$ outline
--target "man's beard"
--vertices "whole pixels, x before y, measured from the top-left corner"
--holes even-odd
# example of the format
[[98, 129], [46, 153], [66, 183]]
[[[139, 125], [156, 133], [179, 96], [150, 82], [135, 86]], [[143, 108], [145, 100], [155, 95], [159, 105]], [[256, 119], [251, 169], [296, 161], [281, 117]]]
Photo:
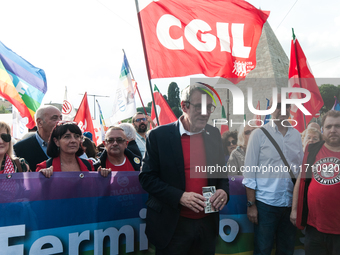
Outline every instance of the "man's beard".
[[338, 137], [338, 138], [334, 140], [334, 139], [331, 140], [330, 138], [323, 136], [325, 137], [323, 137], [326, 143], [332, 146], [340, 146], [340, 137]]
[[147, 126], [144, 124], [140, 124], [137, 130], [138, 133], [145, 133], [147, 130]]

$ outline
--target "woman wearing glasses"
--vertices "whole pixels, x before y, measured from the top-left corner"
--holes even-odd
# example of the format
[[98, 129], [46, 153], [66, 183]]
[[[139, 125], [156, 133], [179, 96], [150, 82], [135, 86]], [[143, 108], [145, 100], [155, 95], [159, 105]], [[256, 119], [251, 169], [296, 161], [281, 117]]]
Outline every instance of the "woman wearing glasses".
[[231, 153], [237, 146], [237, 131], [227, 131], [222, 134], [222, 143], [224, 151], [225, 157], [225, 162], [227, 163], [229, 159]]
[[[82, 133], [76, 122], [72, 122], [64, 121], [58, 122], [52, 131], [47, 149], [47, 153], [51, 158], [37, 165], [36, 171], [42, 172], [48, 179], [55, 172], [61, 172], [84, 171], [94, 171], [93, 162], [89, 160], [79, 158], [84, 152], [82, 145]], [[109, 169], [101, 169], [102, 176], [107, 176], [110, 171]]]
[[26, 172], [30, 171], [30, 169], [28, 163], [22, 158], [14, 158], [13, 155], [13, 150], [11, 138], [11, 134], [10, 136], [11, 131], [9, 126], [7, 123], [0, 121], [0, 151], [1, 169], [0, 173], [9, 174], [7, 173], [22, 172]]
[[240, 170], [241, 166], [244, 166], [244, 163], [246, 151], [247, 146], [250, 135], [255, 128], [248, 125], [245, 126], [241, 126], [238, 132], [238, 138], [237, 145], [236, 149], [231, 152], [229, 159], [227, 163], [228, 169], [228, 175], [242, 175], [242, 173]]

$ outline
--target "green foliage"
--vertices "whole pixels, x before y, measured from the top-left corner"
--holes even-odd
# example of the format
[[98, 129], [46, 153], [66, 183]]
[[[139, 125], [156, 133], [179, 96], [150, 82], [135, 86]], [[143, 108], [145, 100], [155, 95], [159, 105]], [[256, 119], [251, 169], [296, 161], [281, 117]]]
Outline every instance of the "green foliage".
[[123, 123], [132, 123], [132, 117], [129, 118], [121, 121]]
[[178, 107], [174, 107], [172, 108], [171, 108], [177, 118], [179, 118], [182, 114], [182, 110]]
[[147, 107], [150, 107], [151, 109], [152, 105], [152, 101], [150, 101], [149, 103], [148, 101]]
[[6, 110], [5, 106], [3, 105], [1, 106], [0, 107], [0, 112], [1, 114], [6, 113], [10, 113], [10, 111]]
[[176, 107], [180, 108], [180, 91], [178, 86], [176, 82], [171, 82], [168, 88], [168, 103], [171, 108]]
[[[137, 110], [137, 112], [141, 112], [144, 113], [144, 109], [143, 107], [139, 107], [135, 110]], [[149, 108], [149, 106], [144, 108], [147, 109], [146, 110], [149, 115], [151, 112], [151, 104]]]
[[328, 111], [333, 107], [335, 100], [334, 96], [336, 96], [338, 99], [339, 101], [340, 91], [340, 85], [336, 86], [332, 84], [322, 84], [319, 88], [321, 96], [322, 96], [324, 103], [324, 105], [320, 111], [322, 113], [324, 113]]

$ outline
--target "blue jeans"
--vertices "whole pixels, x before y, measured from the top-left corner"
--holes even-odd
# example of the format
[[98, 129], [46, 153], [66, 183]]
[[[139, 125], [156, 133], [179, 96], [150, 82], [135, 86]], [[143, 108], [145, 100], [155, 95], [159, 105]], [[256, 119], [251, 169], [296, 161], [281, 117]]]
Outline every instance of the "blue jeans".
[[271, 206], [259, 201], [256, 201], [256, 204], [258, 212], [258, 224], [254, 224], [254, 255], [270, 255], [275, 241], [276, 244], [276, 255], [292, 255], [294, 251], [296, 228], [290, 221], [291, 207], [279, 207]]

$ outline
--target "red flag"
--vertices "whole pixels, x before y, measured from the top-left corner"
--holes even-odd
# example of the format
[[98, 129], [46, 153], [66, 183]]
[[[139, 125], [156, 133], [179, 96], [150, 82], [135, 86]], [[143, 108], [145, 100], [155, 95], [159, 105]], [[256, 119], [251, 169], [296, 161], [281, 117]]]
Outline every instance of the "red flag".
[[[256, 126], [261, 127], [262, 125], [261, 119], [261, 115], [258, 115], [254, 114], [253, 119], [256, 121], [251, 125], [254, 125], [255, 123]], [[260, 110], [260, 101], [258, 101], [258, 103], [256, 107], [256, 110]]]
[[139, 19], [148, 70], [149, 79], [186, 76], [194, 74], [203, 74], [209, 77], [223, 77], [231, 80], [235, 83], [244, 78], [256, 65], [256, 48], [261, 35], [263, 25], [269, 16], [269, 12], [263, 12], [245, 1], [233, 0], [218, 1], [214, 0], [187, 0], [183, 1], [173, 0], [163, 0], [159, 1], [151, 1], [147, 4], [139, 3]]
[[227, 125], [221, 125], [221, 130], [220, 131], [221, 135], [225, 132], [229, 131], [229, 126]]
[[[315, 115], [321, 109], [324, 104], [323, 100], [316, 82], [306, 58], [302, 49], [297, 39], [293, 39], [291, 43], [290, 68], [289, 66], [289, 87], [300, 87], [308, 90], [311, 94], [311, 99], [307, 103], [302, 104], [312, 115], [305, 115], [305, 123], [304, 120], [304, 114], [294, 105], [292, 105], [290, 113], [295, 122], [292, 123], [294, 126], [297, 121], [297, 125], [294, 127], [301, 133]], [[302, 98], [305, 96], [300, 93], [290, 93], [289, 98]], [[295, 38], [295, 35], [292, 36]]]
[[80, 105], [78, 110], [74, 119], [74, 121], [78, 123], [78, 125], [83, 133], [86, 132], [90, 132], [92, 135], [93, 140], [97, 146], [97, 140], [93, 124], [92, 119], [89, 108], [87, 97], [87, 92], [85, 92], [85, 94]]
[[[153, 94], [156, 106], [159, 122], [160, 125], [162, 125], [170, 123], [177, 121], [177, 118], [171, 109], [167, 102], [159, 91], [155, 84], [154, 92]], [[154, 104], [152, 102], [151, 117], [151, 118], [156, 125], [157, 125], [157, 120], [156, 120]]]

